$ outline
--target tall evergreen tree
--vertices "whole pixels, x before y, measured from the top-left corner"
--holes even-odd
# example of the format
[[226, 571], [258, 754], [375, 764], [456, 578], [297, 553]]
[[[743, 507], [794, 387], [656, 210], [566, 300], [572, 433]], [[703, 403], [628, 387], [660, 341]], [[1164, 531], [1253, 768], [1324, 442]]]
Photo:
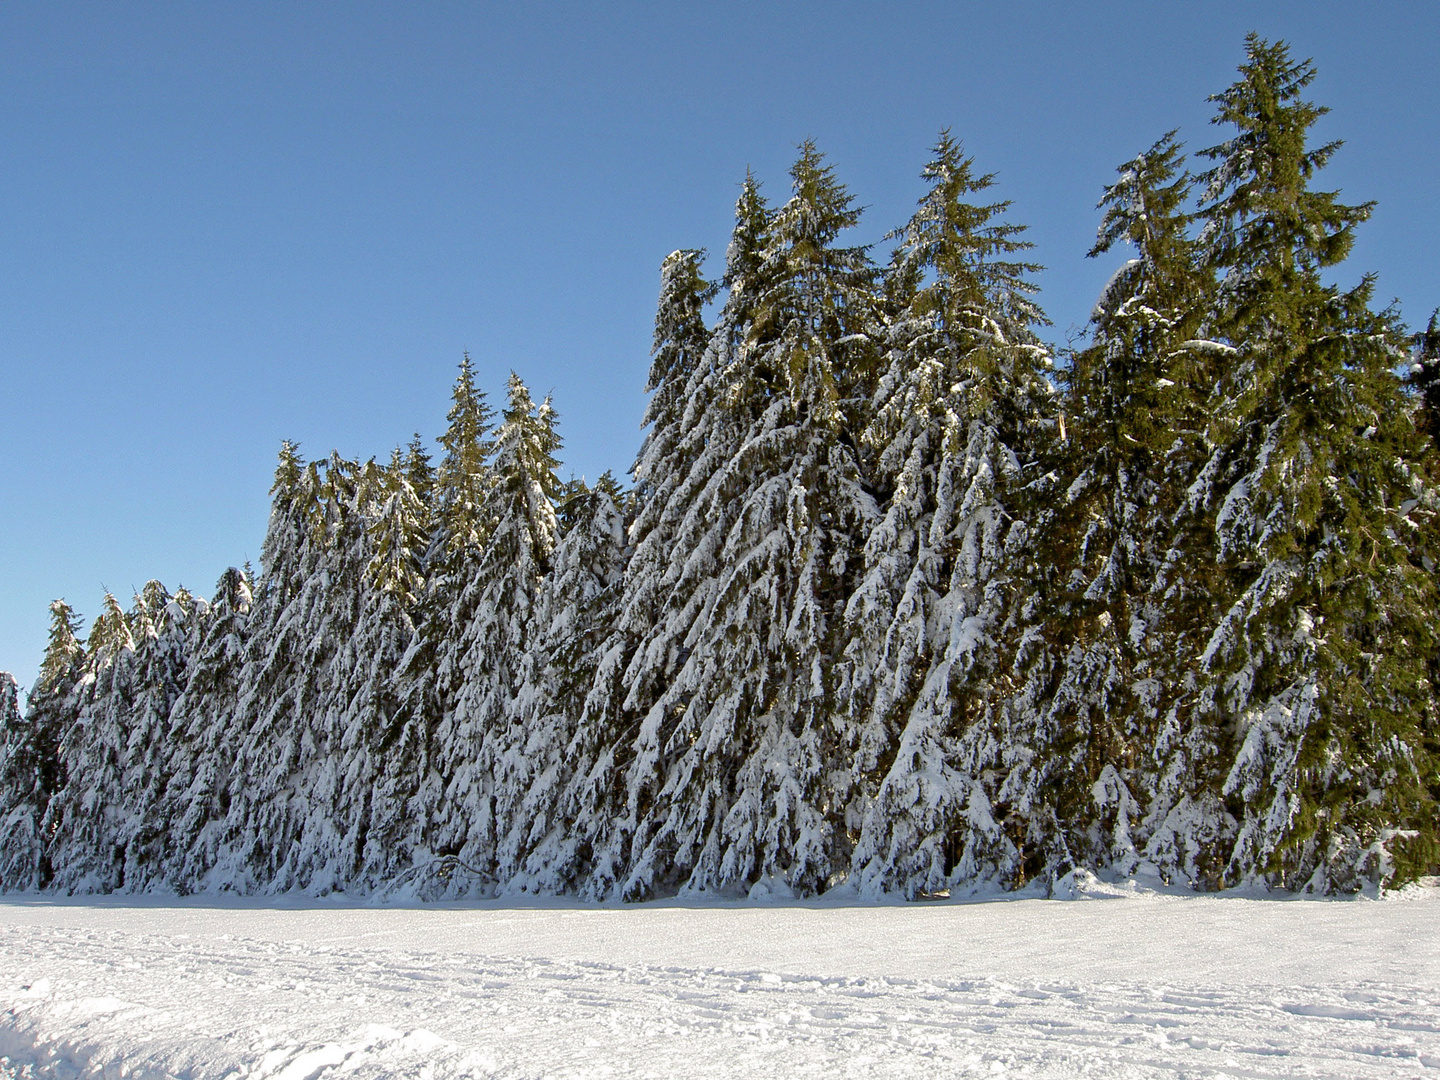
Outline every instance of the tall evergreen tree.
[[499, 853], [500, 873], [512, 889], [540, 892], [571, 892], [614, 880], [614, 869], [596, 866], [597, 849], [603, 853], [613, 815], [623, 810], [623, 792], [614, 763], [615, 717], [604, 710], [607, 686], [595, 693], [596, 674], [605, 655], [619, 611], [626, 552], [621, 490], [608, 472], [591, 488], [572, 497], [566, 511], [577, 520], [556, 548], [534, 608], [531, 637], [515, 706], [517, 733], [525, 739], [519, 755], [532, 778], [513, 814]]
[[370, 834], [374, 789], [382, 764], [378, 748], [395, 710], [391, 675], [410, 637], [410, 624], [403, 606], [390, 591], [373, 587], [367, 575], [378, 555], [371, 540], [390, 479], [373, 461], [362, 465], [332, 455], [312, 499], [300, 498], [318, 524], [301, 543], [300, 560], [306, 571], [302, 589], [282, 608], [259, 604], [252, 615], [252, 642], [240, 690], [246, 734], [242, 757], [254, 782], [233, 794], [228, 826], [245, 853], [242, 861], [267, 890], [303, 889], [321, 893], [349, 887], [374, 870]]
[[[723, 405], [727, 395], [724, 374], [749, 333], [759, 289], [763, 249], [768, 244], [773, 216], [753, 176], [747, 174], [737, 204], [723, 283], [728, 293], [701, 355], [684, 346], [703, 332], [700, 276], [697, 256], [672, 256], [662, 277], [661, 305], [657, 311], [652, 394], [683, 406], [674, 437], [652, 434], [634, 467], [636, 516], [628, 531], [632, 547], [612, 633], [602, 653], [586, 708], [587, 723], [594, 725], [610, 768], [624, 777], [624, 801], [594, 806], [590, 819], [606, 819], [605, 838], [593, 844], [593, 869], [584, 887], [588, 894], [606, 897], [624, 888], [636, 829], [649, 807], [659, 775], [647, 741], [635, 737], [692, 651], [685, 639], [709, 593], [714, 573], [714, 551], [703, 550], [703, 535], [711, 521], [712, 480], [736, 450], [739, 433]], [[652, 410], [657, 428], [671, 416], [658, 408]], [[596, 796], [613, 797], [614, 789], [598, 784]], [[690, 559], [676, 558], [677, 549], [694, 553]], [[678, 393], [661, 389], [661, 382], [681, 388]]]
[[81, 679], [84, 650], [77, 637], [82, 620], [62, 599], [50, 604], [51, 620], [48, 643], [36, 682], [29, 692], [24, 720], [5, 729], [4, 769], [0, 776], [0, 825], [0, 887], [13, 890], [44, 888], [50, 885], [55, 874], [49, 851], [55, 834], [47, 817], [51, 799], [67, 782], [60, 750], [61, 742], [79, 714], [76, 688]]
[[[461, 631], [453, 644], [458, 691], [436, 729], [436, 755], [446, 787], [429, 815], [432, 849], [494, 877], [499, 839], [510, 829], [530, 780], [530, 765], [524, 757], [525, 732], [519, 728], [515, 695], [525, 678], [524, 665], [530, 654], [535, 602], [558, 538], [553, 498], [558, 494], [556, 416], [548, 399], [536, 406], [523, 382], [512, 372], [508, 387], [508, 404], [496, 434], [492, 484], [480, 511], [491, 526], [472, 575], [456, 601], [451, 624]], [[457, 882], [457, 888], [474, 888], [477, 882]]]
[[[491, 429], [493, 412], [475, 383], [473, 365], [467, 352], [463, 358], [453, 391], [446, 432], [439, 439], [444, 452], [427, 501], [433, 510], [434, 534], [424, 562], [425, 586], [414, 615], [416, 630], [398, 671], [403, 717], [399, 739], [419, 773], [410, 815], [417, 829], [417, 849], [435, 846], [431, 817], [443, 803], [446, 783], [436, 729], [453, 710], [464, 681], [461, 633], [473, 618], [479, 560], [494, 524], [486, 514], [495, 479], [489, 460], [495, 449]], [[407, 465], [422, 487], [429, 467], [418, 444], [413, 442]]]
[[[346, 547], [344, 530], [355, 527], [343, 510], [341, 492], [351, 485], [351, 464], [334, 456], [328, 461], [303, 463], [294, 444], [282, 443], [273, 486], [270, 520], [261, 553], [261, 575], [251, 603], [245, 607], [246, 633], [222, 654], [229, 701], [210, 720], [209, 730], [233, 749], [237, 782], [223, 788], [223, 819], [211, 858], [224, 860], [213, 881], [245, 892], [264, 888], [285, 875], [307, 818], [305, 803], [314, 794], [299, 783], [303, 764], [313, 746], [326, 665], [337, 647], [326, 621], [336, 606], [353, 602], [354, 577], [336, 573], [336, 549]], [[216, 603], [210, 617], [234, 618], [233, 605]]]
[[704, 307], [716, 294], [718, 287], [701, 277], [702, 251], [681, 249], [667, 257], [661, 268], [661, 289], [655, 324], [650, 372], [645, 391], [652, 395], [643, 419], [649, 429], [632, 470], [637, 483], [637, 513], [631, 535], [636, 547], [630, 578], [632, 583], [631, 612], [642, 633], [647, 613], [661, 608], [671, 547], [687, 505], [681, 493], [697, 458], [706, 453], [706, 441], [696, 438], [703, 387], [716, 357], [708, 353], [711, 338], [704, 322]]
[[54, 885], [70, 892], [110, 892], [124, 884], [124, 847], [118, 840], [129, 815], [129, 793], [124, 786], [134, 702], [134, 641], [127, 617], [113, 593], [105, 593], [102, 611], [91, 626], [81, 678], [77, 684], [78, 712], [60, 740], [59, 751], [66, 783], [51, 797], [46, 815], [54, 834], [49, 850], [56, 873]]
[[51, 622], [46, 650], [40, 667], [36, 690], [44, 690], [55, 686], [67, 677], [74, 677], [77, 665], [84, 659], [84, 649], [77, 636], [83, 621], [63, 599], [52, 602], [50, 606]]
[[[475, 386], [473, 363], [465, 352], [453, 392], [453, 404], [447, 415], [449, 425], [440, 440], [445, 453], [435, 479], [441, 538], [445, 551], [451, 556], [478, 549], [486, 541], [491, 525], [483, 510], [493, 477], [487, 463], [495, 447], [489, 434], [494, 412], [488, 406], [485, 393]], [[411, 463], [423, 473], [428, 464], [421, 465], [421, 457], [412, 443]]]
[[1353, 888], [1362, 877], [1403, 879], [1430, 868], [1436, 857], [1435, 763], [1426, 752], [1424, 733], [1437, 723], [1427, 661], [1434, 653], [1435, 581], [1419, 567], [1420, 530], [1407, 513], [1424, 488], [1416, 463], [1424, 451], [1394, 373], [1405, 344], [1392, 312], [1372, 310], [1373, 277], [1346, 291], [1324, 283], [1320, 273], [1344, 260], [1372, 204], [1352, 206], [1309, 185], [1341, 144], [1308, 145], [1309, 130], [1325, 111], [1300, 96], [1316, 75], [1311, 63], [1292, 61], [1287, 45], [1250, 36], [1239, 80], [1218, 96], [1215, 122], [1234, 126], [1236, 135], [1204, 153], [1213, 160], [1202, 202], [1210, 260], [1221, 275], [1214, 329], [1230, 346], [1210, 435], [1215, 451], [1191, 490], [1191, 510], [1213, 522], [1221, 584], [1208, 641], [1197, 659], [1196, 714], [1219, 732], [1235, 732], [1230, 768], [1218, 783], [1236, 824], [1217, 882], [1257, 873], [1286, 887]]
[[182, 588], [172, 597], [158, 580], [147, 582], [130, 613], [132, 632], [137, 642], [134, 687], [123, 787], [130, 810], [115, 842], [124, 848], [123, 878], [127, 889], [137, 891], [164, 887], [168, 834], [164, 800], [170, 777], [167, 739], [171, 709], [184, 687], [190, 658], [191, 624], [195, 608], [193, 598]]
[[18, 704], [18, 685], [8, 672], [0, 673], [0, 758], [0, 890], [23, 890], [48, 885], [48, 874], [43, 879], [40, 871], [43, 845], [39, 824], [48, 795], [54, 784], [55, 749], [44, 745], [35, 724], [38, 710], [32, 711], [29, 717], [22, 716]]
[[220, 575], [212, 601], [196, 600], [188, 645], [191, 659], [185, 685], [171, 709], [165, 742], [169, 752], [162, 818], [167, 824], [166, 881], [180, 893], [228, 888], [251, 892], [254, 878], [242, 864], [226, 826], [233, 791], [245, 789], [259, 778], [247, 771], [241, 752], [243, 737], [239, 691], [248, 645], [253, 594], [243, 572], [233, 566]]
[[1092, 313], [1090, 344], [1074, 353], [1062, 376], [1070, 431], [1059, 447], [1055, 510], [1043, 517], [1033, 598], [1029, 676], [1018, 699], [1039, 716], [1048, 794], [1063, 832], [1051, 850], [1081, 864], [1133, 874], [1146, 857], [1164, 874], [1184, 873], [1189, 841], [1174, 835], [1191, 809], [1192, 733], [1174, 712], [1176, 628], [1160, 595], [1172, 519], [1199, 462], [1204, 461], [1203, 415], [1190, 404], [1207, 393], [1197, 380], [1217, 346], [1196, 338], [1212, 288], [1190, 233], [1189, 196], [1192, 184], [1172, 131], [1122, 168], [1099, 205], [1104, 212], [1092, 258], [1125, 244], [1135, 255], [1113, 273]]
[[886, 359], [863, 440], [874, 456], [872, 475], [886, 511], [865, 543], [865, 573], [848, 602], [845, 699], [857, 814], [864, 823], [854, 861], [861, 887], [913, 893], [996, 873], [995, 860], [1006, 847], [980, 776], [995, 745], [986, 720], [994, 705], [985, 683], [997, 657], [1016, 548], [1026, 540], [1025, 471], [1037, 455], [1035, 432], [1049, 407], [1048, 356], [1031, 327], [1044, 322], [1027, 277], [1040, 268], [1014, 257], [1031, 246], [1020, 238], [1023, 227], [1002, 220], [1009, 203], [971, 201], [993, 185], [993, 176], [976, 174], [958, 142], [944, 131], [922, 176], [931, 186], [900, 238], [887, 278], [886, 296], [894, 308], [885, 330]]
[[378, 489], [373, 493], [379, 502], [378, 516], [368, 528], [370, 542], [375, 550], [368, 567], [369, 573], [376, 587], [392, 594], [400, 605], [409, 609], [418, 603], [424, 588], [424, 559], [432, 526], [428, 507], [410, 479], [410, 471], [396, 448], [389, 467], [378, 474]]
[[[658, 617], [662, 632], [648, 641], [629, 671], [660, 691], [642, 720], [630, 773], [630, 805], [637, 820], [624, 894], [633, 896], [676, 887], [731, 891], [774, 877], [801, 891], [820, 891], [845, 875], [849, 843], [838, 811], [822, 789], [836, 758], [830, 660], [839, 652], [839, 617], [855, 553], [875, 506], [861, 488], [852, 437], [846, 434], [846, 406], [869, 369], [865, 329], [873, 271], [863, 248], [837, 246], [837, 237], [859, 219], [851, 199], [812, 144], [805, 144], [792, 172], [795, 196], [766, 224], [766, 244], [754, 261], [745, 240], [759, 231], [743, 198], [732, 255], [731, 315], [715, 329], [719, 388], [700, 424], [715, 459], [697, 458], [685, 489], [694, 494], [672, 549], [673, 586]], [[667, 683], [649, 682], [644, 668], [673, 672]], [[737, 316], [750, 322], [740, 337]]]

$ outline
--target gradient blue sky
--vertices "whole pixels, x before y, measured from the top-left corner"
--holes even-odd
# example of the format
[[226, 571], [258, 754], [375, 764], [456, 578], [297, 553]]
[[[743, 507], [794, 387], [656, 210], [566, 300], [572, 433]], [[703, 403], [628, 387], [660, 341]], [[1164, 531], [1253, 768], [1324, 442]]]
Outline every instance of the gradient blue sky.
[[740, 180], [749, 165], [781, 201], [797, 141], [813, 136], [867, 211], [857, 239], [874, 242], [907, 218], [922, 189], [917, 175], [940, 127], [949, 125], [1030, 228], [1055, 341], [1080, 324], [1115, 261], [1086, 262], [1098, 218], [1093, 206], [1117, 165], [1175, 126], [1192, 150], [1219, 141], [1205, 97], [1231, 83], [1247, 30], [1286, 39], [1321, 70], [1310, 96], [1333, 109], [1318, 134], [1347, 141], [1321, 182], [1379, 206], [1338, 281], [1372, 270], [1415, 325], [1440, 301], [1440, 86], [1435, 67], [1440, 5], [1328, 3], [619, 3], [607, 4], [71, 3], [6, 1], [0, 9], [0, 662], [28, 684], [44, 649], [48, 602], [59, 595], [93, 617], [106, 586], [124, 601], [150, 577], [208, 594], [225, 566], [258, 558], [278, 441], [296, 438], [307, 455], [383, 456], [414, 432], [438, 436], [461, 351], [469, 349], [495, 401], [512, 366], [539, 393], [554, 390], [569, 471], [626, 470], [637, 446], [659, 263], [674, 247], [707, 246], [718, 274]]

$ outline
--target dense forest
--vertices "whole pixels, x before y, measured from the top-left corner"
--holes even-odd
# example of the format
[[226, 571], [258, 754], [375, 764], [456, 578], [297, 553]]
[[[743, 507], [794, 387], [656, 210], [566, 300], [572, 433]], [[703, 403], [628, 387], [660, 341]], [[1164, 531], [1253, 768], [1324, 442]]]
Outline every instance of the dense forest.
[[663, 264], [644, 435], [630, 484], [559, 480], [557, 416], [513, 374], [497, 414], [464, 359], [435, 458], [419, 437], [381, 464], [281, 451], [260, 569], [227, 570], [210, 599], [148, 583], [127, 611], [109, 594], [82, 644], [77, 613], [58, 600], [41, 671], [22, 712], [14, 680], [0, 675], [0, 886], [13, 890], [399, 894], [428, 897], [560, 892], [592, 898], [817, 894], [835, 888], [910, 896], [1054, 885], [1073, 871], [1222, 888], [1246, 882], [1327, 893], [1406, 881], [1440, 867], [1436, 606], [1440, 328], [1411, 335], [1365, 279], [1349, 290], [1327, 282], [1370, 212], [1318, 183], [1338, 144], [1312, 145], [1311, 65], [1252, 35], [1237, 82], [1213, 98], [1224, 137], [1190, 170], [1175, 131], [1123, 166], [1103, 195], [1095, 256], [1117, 261], [1081, 343], [1048, 346], [1022, 226], [948, 131], [922, 172], [927, 190], [887, 256], [842, 242], [861, 212], [814, 145], [801, 146], [788, 199], [774, 206], [747, 176], [722, 274], [708, 279], [703, 251], [677, 250]]

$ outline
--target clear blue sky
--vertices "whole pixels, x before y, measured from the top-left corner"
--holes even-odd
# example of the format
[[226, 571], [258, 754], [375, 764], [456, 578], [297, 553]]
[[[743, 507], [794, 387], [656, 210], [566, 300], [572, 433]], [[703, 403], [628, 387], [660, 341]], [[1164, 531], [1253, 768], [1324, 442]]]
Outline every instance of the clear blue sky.
[[922, 189], [917, 175], [940, 127], [950, 126], [1031, 229], [1055, 341], [1083, 319], [1113, 263], [1087, 263], [1099, 195], [1119, 164], [1174, 126], [1193, 150], [1219, 140], [1205, 97], [1231, 83], [1247, 30], [1286, 39], [1321, 70], [1310, 96], [1333, 109], [1319, 135], [1347, 141], [1322, 183], [1379, 205], [1340, 281], [1372, 269], [1414, 325], [1440, 303], [1440, 83], [1435, 70], [1440, 4], [632, 3], [592, 4], [69, 3], [6, 1], [0, 15], [0, 668], [32, 681], [45, 643], [48, 601], [60, 595], [92, 617], [107, 586], [124, 601], [150, 577], [208, 594], [225, 566], [258, 557], [279, 440], [298, 439], [306, 455], [382, 456], [413, 433], [439, 435], [457, 362], [468, 348], [495, 401], [512, 366], [539, 393], [554, 390], [570, 471], [626, 470], [637, 447], [659, 262], [675, 247], [708, 246], [718, 274], [739, 181], [749, 165], [781, 201], [796, 142], [813, 136], [867, 210], [858, 240], [875, 241], [907, 218]]

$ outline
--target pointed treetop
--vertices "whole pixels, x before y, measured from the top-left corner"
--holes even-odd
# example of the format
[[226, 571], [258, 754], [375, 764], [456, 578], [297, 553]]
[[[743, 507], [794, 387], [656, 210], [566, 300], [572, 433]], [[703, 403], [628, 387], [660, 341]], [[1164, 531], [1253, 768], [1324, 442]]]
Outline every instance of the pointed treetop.
[[868, 246], [838, 246], [835, 240], [861, 218], [853, 199], [811, 141], [804, 142], [791, 172], [794, 195], [775, 213], [753, 294], [753, 321], [745, 338], [761, 364], [750, 367], [743, 377], [759, 381], [741, 396], [758, 403], [771, 391], [759, 389], [767, 383], [782, 384], [793, 401], [806, 403], [805, 411], [813, 421], [827, 427], [841, 422], [840, 402], [853, 396], [851, 390], [868, 368], [870, 359], [864, 330], [873, 312], [875, 269], [868, 256]]
[[748, 168], [735, 209], [735, 223], [726, 254], [726, 269], [722, 281], [723, 286], [733, 294], [746, 292], [758, 277], [764, 250], [768, 246], [773, 214], [761, 192], [761, 185]]
[[555, 455], [562, 445], [556, 427], [558, 416], [548, 396], [537, 407], [519, 375], [512, 372], [508, 381], [508, 402], [498, 434], [494, 467], [498, 493], [506, 507], [499, 516], [519, 514], [523, 521], [532, 560], [540, 568], [544, 568], [555, 545], [557, 527], [554, 503], [563, 486], [556, 473], [559, 465]]
[[593, 486], [592, 490], [604, 493], [608, 497], [619, 507], [623, 504], [625, 492], [622, 486], [617, 480], [612, 471], [608, 469], [602, 473]]
[[1233, 125], [1239, 132], [1227, 141], [1199, 152], [1218, 163], [1203, 176], [1202, 212], [1208, 220], [1207, 234], [1216, 266], [1252, 270], [1268, 263], [1278, 266], [1283, 273], [1306, 272], [1340, 263], [1348, 254], [1353, 242], [1353, 227], [1369, 217], [1374, 203], [1349, 206], [1338, 203], [1337, 192], [1308, 191], [1308, 183], [1342, 144], [1338, 139], [1312, 149], [1306, 145], [1310, 129], [1328, 110], [1299, 97], [1317, 75], [1311, 60], [1292, 61], [1285, 41], [1270, 43], [1252, 33], [1246, 39], [1246, 62], [1238, 68], [1241, 78], [1225, 91], [1210, 98], [1220, 106], [1212, 123]]
[[481, 514], [481, 506], [491, 481], [487, 461], [495, 449], [489, 433], [494, 414], [486, 402], [486, 395], [476, 388], [472, 363], [468, 351], [463, 357], [452, 395], [453, 404], [447, 415], [449, 426], [440, 441], [445, 453], [435, 477], [434, 489], [438, 497], [439, 513], [447, 550], [452, 554], [480, 546], [488, 533], [488, 524]]
[[299, 453], [299, 443], [287, 439], [282, 441], [274, 481], [270, 490], [271, 496], [293, 493], [300, 480], [302, 471], [305, 463]]
[[248, 612], [252, 599], [250, 584], [241, 569], [230, 566], [218, 579], [212, 605], [214, 609], [241, 613]]
[[[1030, 297], [1039, 290], [1027, 277], [1044, 269], [1039, 264], [1002, 258], [1034, 247], [1019, 237], [1027, 227], [998, 220], [1010, 208], [1010, 201], [974, 202], [971, 197], [993, 187], [994, 174], [974, 175], [973, 158], [965, 156], [962, 144], [945, 128], [940, 134], [932, 158], [920, 175], [931, 185], [908, 225], [896, 234], [902, 241], [890, 275], [906, 283], [898, 290], [917, 289], [911, 303], [917, 313], [935, 312], [949, 324], [960, 318], [972, 323], [976, 312], [987, 311], [1004, 317], [1006, 334], [1014, 337], [1031, 324], [1048, 325], [1047, 319]], [[928, 285], [921, 287], [926, 273], [934, 274]]]
[[418, 498], [424, 503], [428, 504], [434, 487], [434, 469], [431, 463], [431, 456], [427, 450], [420, 434], [416, 431], [407, 447], [404, 463], [405, 476]]
[[652, 345], [652, 365], [645, 389], [650, 394], [669, 381], [682, 382], [704, 352], [710, 335], [704, 323], [703, 309], [717, 294], [719, 286], [704, 279], [700, 271], [707, 253], [702, 249], [682, 249], [672, 253], [664, 260], [661, 270], [661, 286]]
[[111, 659], [123, 649], [133, 649], [134, 641], [124, 612], [114, 594], [107, 590], [104, 596], [102, 612], [95, 620], [87, 641], [88, 652], [93, 660], [103, 663]]
[[83, 651], [77, 637], [82, 620], [63, 599], [57, 599], [50, 604], [51, 620], [48, 643], [39, 674], [38, 685], [42, 690], [52, 687], [71, 670]]
[[776, 233], [785, 235], [777, 250], [785, 251], [791, 272], [812, 266], [843, 266], [848, 270], [864, 260], [868, 247], [832, 248], [833, 241], [844, 231], [858, 224], [863, 210], [854, 206], [854, 198], [835, 176], [833, 166], [828, 164], [812, 140], [807, 140], [799, 146], [800, 154], [790, 170], [793, 196], [777, 213], [775, 219]]
[[1157, 313], [1182, 305], [1197, 306], [1207, 293], [1189, 229], [1194, 217], [1185, 211], [1194, 180], [1183, 167], [1181, 148], [1172, 129], [1147, 150], [1119, 168], [1120, 178], [1106, 188], [1099, 205], [1104, 212], [1096, 242], [1087, 256], [1095, 259], [1119, 243], [1130, 244], [1136, 257], [1113, 276], [1095, 306], [1092, 318], [1102, 332], [1110, 319], [1132, 313], [1136, 298], [1143, 298], [1138, 306], [1150, 321], [1162, 317]]
[[493, 413], [486, 403], [486, 395], [476, 387], [472, 360], [467, 350], [463, 355], [459, 373], [452, 392], [452, 407], [446, 414], [450, 425], [440, 440], [449, 457], [468, 454], [477, 446], [483, 446]]
[[159, 581], [152, 579], [145, 584], [140, 592], [134, 595], [132, 609], [128, 617], [132, 635], [138, 641], [156, 638], [164, 625], [166, 609], [171, 599], [169, 593]]
[[1160, 230], [1184, 229], [1191, 219], [1181, 209], [1186, 202], [1193, 180], [1183, 168], [1182, 145], [1176, 140], [1177, 130], [1172, 128], [1147, 150], [1119, 168], [1120, 178], [1106, 189], [1097, 207], [1105, 211], [1095, 244], [1087, 254], [1091, 259], [1108, 251], [1116, 242], [1129, 242], [1145, 257], [1171, 238]]

